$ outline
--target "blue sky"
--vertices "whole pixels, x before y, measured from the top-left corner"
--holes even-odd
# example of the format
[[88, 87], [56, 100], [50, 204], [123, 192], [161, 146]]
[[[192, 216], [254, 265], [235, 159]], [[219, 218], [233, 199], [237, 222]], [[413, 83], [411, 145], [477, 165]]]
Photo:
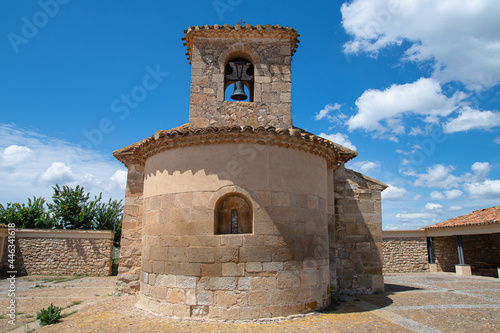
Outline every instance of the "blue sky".
[[[4, 0], [0, 4], [0, 203], [21, 202], [34, 195], [50, 198], [53, 184], [84, 185], [93, 195], [103, 191], [104, 197], [123, 198], [126, 169], [111, 156], [113, 151], [152, 135], [157, 130], [175, 127], [188, 122], [190, 70], [181, 38], [190, 25], [236, 24], [241, 18], [249, 24], [278, 24], [295, 28], [301, 35], [301, 42], [292, 64], [294, 125], [358, 150], [359, 156], [347, 166], [392, 186], [383, 193], [383, 229], [414, 229], [485, 207], [498, 205], [500, 196], [500, 116], [499, 110], [500, 56], [500, 2], [492, 0], [356, 0], [344, 3], [335, 1], [259, 1], [237, 0], [195, 1], [106, 1], [46, 0], [34, 1]], [[139, 101], [126, 102], [127, 96], [141, 88], [147, 75], [156, 78]]]

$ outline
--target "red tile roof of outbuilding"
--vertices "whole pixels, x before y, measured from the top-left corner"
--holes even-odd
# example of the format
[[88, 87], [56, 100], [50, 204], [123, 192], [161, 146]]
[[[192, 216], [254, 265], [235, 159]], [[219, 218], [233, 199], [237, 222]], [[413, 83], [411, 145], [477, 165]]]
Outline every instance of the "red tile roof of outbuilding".
[[435, 224], [426, 227], [423, 229], [429, 229], [446, 228], [466, 226], [482, 225], [489, 224], [500, 223], [500, 206], [495, 206], [497, 207], [493, 207], [476, 210], [469, 214], [460, 216]]

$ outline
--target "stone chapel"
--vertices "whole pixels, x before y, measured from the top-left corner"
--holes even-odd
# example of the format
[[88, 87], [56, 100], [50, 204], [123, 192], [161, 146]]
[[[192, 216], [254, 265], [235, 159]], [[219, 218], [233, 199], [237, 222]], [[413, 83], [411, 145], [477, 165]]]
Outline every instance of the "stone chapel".
[[[292, 123], [292, 92], [291, 63], [298, 46], [300, 36], [295, 29], [280, 25], [190, 26], [183, 39], [191, 69], [189, 123], [169, 130], [159, 130], [153, 136], [114, 152], [114, 156], [128, 168], [117, 290], [139, 294], [139, 306], [156, 313], [179, 317], [199, 317], [237, 320], [275, 317], [308, 312], [325, 307], [339, 294], [365, 294], [383, 291], [382, 260], [381, 193], [387, 186], [366, 176], [345, 168], [344, 164], [357, 156], [356, 152], [296, 127]], [[233, 91], [232, 100], [225, 97]]]

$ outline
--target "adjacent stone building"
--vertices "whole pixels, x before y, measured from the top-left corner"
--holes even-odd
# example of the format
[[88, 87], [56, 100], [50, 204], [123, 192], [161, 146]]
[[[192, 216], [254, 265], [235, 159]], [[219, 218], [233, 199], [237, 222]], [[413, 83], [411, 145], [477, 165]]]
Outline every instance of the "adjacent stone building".
[[469, 275], [473, 274], [494, 276], [499, 277], [498, 271], [500, 267], [500, 206], [496, 206], [477, 210], [465, 215], [460, 216], [416, 230], [405, 230], [383, 231], [384, 273], [431, 272], [455, 272], [459, 274]]
[[[115, 152], [114, 156], [125, 164], [128, 170], [118, 281], [118, 290], [139, 293], [141, 306], [157, 313], [181, 317], [205, 317], [219, 319], [253, 319], [302, 313], [321, 308], [330, 303], [332, 295], [370, 293], [383, 291], [381, 213], [380, 193], [387, 185], [345, 168], [344, 164], [356, 156], [356, 152], [296, 127], [292, 123], [292, 95], [291, 62], [299, 43], [296, 29], [278, 26], [246, 26], [194, 26], [186, 30], [184, 39], [191, 68], [191, 91], [189, 123], [170, 130], [156, 132], [153, 136]], [[236, 101], [226, 99], [227, 91], [236, 85], [232, 96]]]

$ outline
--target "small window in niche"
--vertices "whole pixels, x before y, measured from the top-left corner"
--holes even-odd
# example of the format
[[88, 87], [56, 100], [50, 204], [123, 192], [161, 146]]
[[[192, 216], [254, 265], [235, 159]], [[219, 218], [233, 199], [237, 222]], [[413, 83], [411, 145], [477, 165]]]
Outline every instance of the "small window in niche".
[[233, 101], [254, 102], [254, 67], [251, 62], [243, 58], [235, 58], [228, 62], [225, 67], [225, 83], [224, 87], [225, 91], [225, 101]]
[[216, 207], [215, 216], [215, 234], [239, 234], [252, 233], [252, 212], [251, 207], [247, 200], [243, 196], [236, 194], [232, 194], [224, 197], [220, 199]]

